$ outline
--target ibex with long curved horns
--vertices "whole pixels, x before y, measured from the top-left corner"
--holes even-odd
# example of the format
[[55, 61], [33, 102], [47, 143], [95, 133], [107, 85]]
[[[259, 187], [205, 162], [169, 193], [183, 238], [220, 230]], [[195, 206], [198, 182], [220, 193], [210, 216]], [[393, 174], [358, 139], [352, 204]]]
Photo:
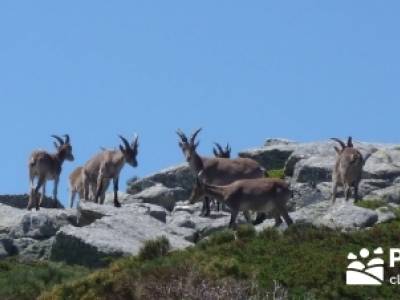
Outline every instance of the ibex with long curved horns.
[[105, 186], [109, 180], [113, 179], [114, 199], [114, 207], [120, 207], [121, 205], [118, 200], [119, 176], [123, 166], [127, 163], [133, 167], [137, 167], [138, 164], [136, 159], [138, 151], [138, 136], [136, 135], [131, 144], [123, 137], [119, 136], [124, 145], [120, 145], [119, 150], [106, 150], [101, 152], [96, 155], [85, 164], [83, 168], [84, 194], [85, 199], [89, 199], [89, 191], [90, 185], [96, 185], [95, 202], [98, 203]]
[[361, 153], [357, 149], [353, 148], [352, 137], [349, 137], [346, 144], [338, 138], [331, 138], [340, 144], [341, 148], [334, 147], [337, 153], [337, 157], [335, 165], [332, 176], [333, 183], [332, 192], [332, 203], [335, 203], [337, 190], [338, 185], [343, 185], [345, 193], [345, 197], [346, 201], [350, 198], [351, 192], [351, 187], [355, 188], [354, 189], [354, 197], [355, 201], [359, 201], [358, 189], [361, 178], [363, 165], [364, 165], [365, 161]]
[[[28, 210], [32, 209], [32, 202], [35, 200], [36, 210], [38, 210], [45, 196], [46, 181], [50, 180], [54, 180], [53, 196], [54, 206], [55, 208], [57, 205], [57, 194], [59, 179], [62, 170], [62, 166], [65, 160], [73, 161], [74, 157], [72, 153], [72, 147], [70, 143], [70, 138], [67, 134], [64, 139], [56, 135], [51, 136], [58, 141], [54, 142], [57, 152], [53, 154], [40, 150], [35, 151], [30, 155], [28, 167], [29, 168], [30, 188], [30, 195], [28, 205]], [[42, 189], [41, 197], [40, 198], [40, 203], [37, 198], [40, 189]], [[34, 185], [34, 179], [38, 179], [36, 187]]]
[[[262, 178], [264, 175], [264, 169], [255, 161], [248, 158], [237, 158], [233, 159], [221, 158], [214, 158], [202, 157], [197, 153], [196, 149], [199, 143], [195, 141], [197, 136], [201, 129], [197, 129], [188, 140], [187, 136], [180, 130], [176, 131], [180, 139], [179, 145], [185, 157], [185, 158], [193, 172], [196, 176], [201, 170], [204, 177], [205, 182], [209, 184], [222, 185], [226, 185], [240, 179]], [[210, 207], [209, 198], [207, 197], [204, 203], [205, 211], [202, 211], [206, 217], [210, 214]]]

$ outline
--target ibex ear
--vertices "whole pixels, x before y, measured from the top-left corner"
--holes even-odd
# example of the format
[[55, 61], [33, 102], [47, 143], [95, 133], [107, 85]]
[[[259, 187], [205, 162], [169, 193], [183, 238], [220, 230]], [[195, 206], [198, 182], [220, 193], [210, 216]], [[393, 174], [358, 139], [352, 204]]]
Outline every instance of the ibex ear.
[[334, 146], [334, 148], [337, 153], [337, 154], [341, 154], [341, 151], [338, 147]]
[[179, 147], [183, 149], [184, 144], [181, 142], [179, 142]]
[[59, 149], [59, 145], [55, 142], [53, 142], [54, 147], [57, 149]]
[[196, 149], [198, 147], [199, 143], [200, 142], [196, 142], [194, 145], [194, 149]]
[[121, 152], [125, 153], [125, 150], [122, 145], [119, 145], [119, 148]]

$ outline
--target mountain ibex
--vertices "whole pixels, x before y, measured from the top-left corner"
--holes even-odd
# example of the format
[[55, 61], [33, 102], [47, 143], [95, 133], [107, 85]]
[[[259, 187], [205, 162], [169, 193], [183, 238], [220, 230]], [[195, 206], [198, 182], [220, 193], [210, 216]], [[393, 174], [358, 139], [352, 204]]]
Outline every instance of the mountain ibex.
[[[70, 139], [68, 135], [65, 135], [65, 140], [58, 136], [54, 135], [52, 137], [56, 139], [59, 143], [54, 142], [57, 152], [52, 154], [42, 150], [38, 150], [33, 152], [30, 157], [28, 166], [29, 170], [30, 186], [30, 193], [28, 205], [28, 211], [32, 208], [33, 201], [35, 200], [36, 210], [38, 210], [45, 196], [46, 181], [50, 180], [54, 180], [53, 197], [54, 205], [52, 206], [57, 207], [57, 194], [59, 179], [62, 169], [63, 162], [66, 160], [73, 161], [74, 157], [72, 153], [72, 147], [70, 143]], [[37, 198], [38, 192], [42, 187], [42, 192], [40, 198], [40, 203]], [[34, 182], [35, 178], [38, 178], [36, 187], [34, 187]]]
[[[242, 179], [262, 178], [264, 175], [264, 169], [255, 161], [248, 158], [237, 158], [233, 159], [223, 158], [208, 158], [199, 156], [196, 150], [199, 143], [195, 141], [197, 135], [201, 129], [197, 129], [188, 140], [187, 136], [179, 129], [177, 133], [181, 140], [179, 145], [190, 167], [196, 176], [201, 170], [205, 181], [205, 182], [209, 184], [224, 185], [229, 184], [237, 180]], [[205, 211], [203, 211], [205, 216], [210, 216], [210, 206], [208, 196], [205, 201]]]
[[85, 199], [89, 199], [89, 188], [92, 182], [96, 182], [95, 202], [98, 203], [100, 197], [108, 180], [113, 180], [114, 192], [114, 206], [119, 207], [121, 206], [118, 200], [118, 195], [119, 175], [126, 162], [133, 167], [137, 167], [137, 161], [136, 157], [138, 152], [138, 138], [136, 135], [131, 145], [123, 136], [119, 136], [123, 143], [123, 147], [121, 144], [118, 150], [108, 150], [100, 152], [85, 164], [83, 168], [84, 194]]
[[354, 187], [354, 197], [355, 201], [359, 200], [358, 190], [360, 179], [361, 181], [362, 169], [365, 161], [361, 153], [357, 149], [353, 148], [352, 138], [348, 137], [347, 146], [342, 140], [335, 138], [331, 138], [340, 144], [341, 148], [334, 147], [338, 155], [333, 172], [332, 177], [333, 182], [332, 195], [332, 202], [335, 203], [337, 190], [338, 185], [343, 185], [344, 187], [346, 201], [350, 198], [351, 192], [351, 187]]
[[[83, 170], [83, 166], [78, 167], [70, 174], [69, 178], [70, 200], [70, 206], [72, 209], [77, 193], [80, 200], [84, 199], [84, 189]], [[89, 195], [88, 200], [94, 201], [95, 197], [97, 181], [93, 183], [90, 183], [89, 188]], [[105, 198], [105, 194], [108, 188], [110, 181], [111, 180], [107, 179], [100, 197], [100, 202], [103, 203]]]
[[193, 204], [201, 197], [205, 195], [215, 198], [229, 206], [231, 209], [231, 217], [229, 227], [234, 227], [236, 218], [240, 210], [244, 212], [248, 222], [250, 220], [246, 211], [252, 211], [260, 213], [268, 213], [272, 212], [275, 217], [275, 226], [279, 226], [282, 222], [281, 215], [287, 224], [290, 226], [293, 222], [288, 213], [286, 205], [292, 194], [287, 183], [283, 180], [266, 178], [250, 179], [246, 179], [238, 180], [230, 184], [224, 186], [220, 186], [207, 184], [202, 180], [202, 171], [196, 179], [196, 184], [189, 201]]

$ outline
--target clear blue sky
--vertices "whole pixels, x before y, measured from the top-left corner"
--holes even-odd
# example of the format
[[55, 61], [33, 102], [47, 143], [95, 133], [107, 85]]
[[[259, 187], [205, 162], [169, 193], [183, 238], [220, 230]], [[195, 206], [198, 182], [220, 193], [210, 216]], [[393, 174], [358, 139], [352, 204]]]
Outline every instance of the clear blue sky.
[[139, 165], [137, 169], [126, 166], [122, 174], [121, 189], [125, 188], [125, 180], [134, 174], [140, 176], [183, 161], [174, 130], [179, 127], [186, 131], [202, 126], [200, 153], [211, 154], [212, 141], [231, 142], [234, 151], [259, 145], [268, 137], [284, 137], [302, 141], [326, 139], [332, 136], [345, 136], [351, 134], [357, 139], [386, 142], [399, 142], [400, 84], [400, 1], [105, 1], [0, 1], [0, 87], [1, 115], [0, 119], [1, 141], [0, 193], [22, 193], [28, 190], [27, 157], [35, 147], [53, 150], [51, 134], [70, 133], [77, 161], [65, 164], [60, 189], [62, 201], [67, 197], [67, 174], [76, 166], [83, 163], [102, 146], [111, 147], [118, 145], [117, 133], [132, 136], [135, 131], [140, 135]]

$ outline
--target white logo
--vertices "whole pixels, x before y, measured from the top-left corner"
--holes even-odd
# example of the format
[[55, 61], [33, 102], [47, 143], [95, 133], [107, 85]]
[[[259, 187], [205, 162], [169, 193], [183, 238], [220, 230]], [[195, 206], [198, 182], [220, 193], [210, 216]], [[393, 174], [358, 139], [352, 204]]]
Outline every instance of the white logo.
[[[373, 253], [375, 257], [371, 259], [365, 265], [354, 253], [349, 253], [347, 259], [353, 262], [348, 264], [346, 275], [346, 285], [381, 285], [384, 280], [384, 259], [375, 256], [381, 256], [384, 254], [383, 250], [380, 246], [379, 248], [375, 249]], [[364, 248], [360, 252], [359, 254], [362, 259], [365, 260], [369, 258], [370, 254], [369, 250]]]

